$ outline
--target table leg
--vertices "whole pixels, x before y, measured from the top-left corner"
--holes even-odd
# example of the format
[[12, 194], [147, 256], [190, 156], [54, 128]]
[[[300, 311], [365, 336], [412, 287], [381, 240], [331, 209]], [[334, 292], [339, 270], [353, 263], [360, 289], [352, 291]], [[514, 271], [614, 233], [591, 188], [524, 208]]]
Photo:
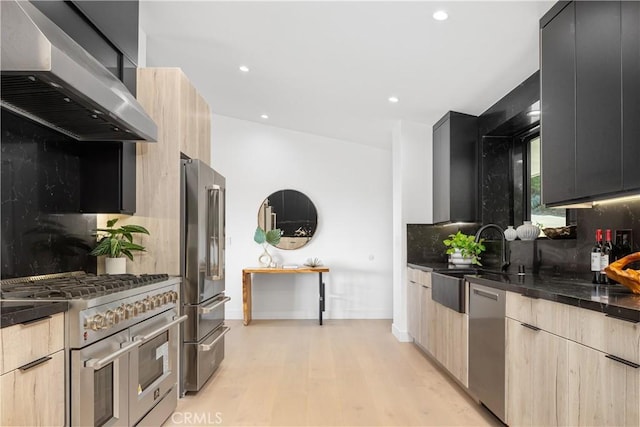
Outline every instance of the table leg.
[[322, 325], [323, 323], [323, 313], [325, 309], [325, 284], [323, 283], [322, 276], [322, 272], [319, 272], [319, 324]]
[[243, 318], [243, 323], [246, 327], [251, 322], [252, 318], [252, 295], [251, 297], [252, 289], [252, 277], [251, 273], [243, 273]]

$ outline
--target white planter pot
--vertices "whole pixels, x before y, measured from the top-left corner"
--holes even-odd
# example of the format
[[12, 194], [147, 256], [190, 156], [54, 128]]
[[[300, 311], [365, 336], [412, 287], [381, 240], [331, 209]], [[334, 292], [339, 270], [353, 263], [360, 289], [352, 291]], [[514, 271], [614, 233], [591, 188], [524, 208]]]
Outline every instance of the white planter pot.
[[463, 257], [459, 251], [457, 251], [450, 255], [450, 257], [451, 263], [457, 266], [466, 267], [470, 266], [472, 263], [472, 258], [470, 257]]
[[126, 258], [123, 257], [119, 258], [115, 258], [105, 257], [105, 270], [106, 274], [126, 274]]

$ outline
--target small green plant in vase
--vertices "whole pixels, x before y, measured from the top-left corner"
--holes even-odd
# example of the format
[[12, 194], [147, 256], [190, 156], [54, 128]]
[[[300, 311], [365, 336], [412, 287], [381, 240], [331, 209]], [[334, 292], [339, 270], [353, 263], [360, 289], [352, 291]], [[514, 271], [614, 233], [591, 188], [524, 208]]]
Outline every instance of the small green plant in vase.
[[451, 257], [452, 263], [459, 265], [468, 265], [472, 264], [481, 266], [480, 259], [480, 254], [485, 250], [485, 246], [483, 245], [484, 239], [480, 239], [477, 243], [474, 235], [467, 235], [459, 231], [455, 234], [451, 234], [443, 242], [446, 247], [448, 247], [446, 253], [452, 256]]
[[142, 226], [129, 224], [114, 228], [114, 226], [119, 219], [112, 219], [107, 221], [107, 228], [100, 228], [96, 230], [99, 239], [97, 245], [90, 254], [94, 256], [106, 256], [105, 263], [105, 269], [108, 274], [124, 274], [126, 271], [126, 261], [123, 255], [133, 261], [133, 252], [138, 251], [142, 252], [146, 251], [145, 247], [133, 242], [133, 235], [137, 233], [150, 235], [148, 230]]
[[255, 231], [254, 236], [254, 241], [259, 244], [263, 245], [264, 252], [259, 256], [258, 260], [261, 265], [265, 267], [269, 267], [272, 262], [272, 258], [267, 249], [268, 245], [272, 245], [273, 246], [277, 245], [280, 241], [282, 233], [281, 229], [274, 229], [267, 231], [258, 226]]

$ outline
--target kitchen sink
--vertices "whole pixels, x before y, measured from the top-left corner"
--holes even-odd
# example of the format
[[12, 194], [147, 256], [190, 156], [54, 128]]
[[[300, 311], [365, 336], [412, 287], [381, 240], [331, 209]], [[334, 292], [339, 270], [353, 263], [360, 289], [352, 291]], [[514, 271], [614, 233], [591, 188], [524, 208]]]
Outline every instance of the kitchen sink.
[[461, 313], [465, 313], [465, 290], [464, 275], [476, 274], [476, 270], [469, 270], [452, 270], [432, 273], [432, 300]]

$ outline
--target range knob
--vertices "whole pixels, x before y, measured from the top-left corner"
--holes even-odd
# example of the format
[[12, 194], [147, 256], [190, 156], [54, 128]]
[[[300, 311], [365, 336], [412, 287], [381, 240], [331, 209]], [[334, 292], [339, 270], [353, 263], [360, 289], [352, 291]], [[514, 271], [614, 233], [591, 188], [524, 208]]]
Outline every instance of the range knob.
[[115, 312], [111, 310], [107, 310], [104, 315], [104, 316], [106, 320], [105, 328], [109, 328], [111, 326], [116, 324], [117, 323], [116, 316]]
[[171, 297], [171, 302], [176, 302], [178, 299], [178, 293], [175, 291], [170, 291], [169, 293]]
[[151, 298], [154, 308], [158, 308], [158, 307], [162, 306], [163, 302], [163, 298], [161, 294], [157, 294], [159, 295], [156, 295]]
[[120, 322], [121, 321], [125, 320], [126, 317], [124, 305], [121, 305], [114, 310], [115, 312], [115, 322], [116, 324]]
[[171, 296], [169, 292], [166, 292], [162, 294], [162, 304], [167, 304], [171, 302]]
[[86, 321], [85, 325], [85, 329], [90, 329], [94, 331], [96, 331], [104, 328], [104, 322], [105, 320], [103, 316], [99, 314], [89, 317]]
[[153, 309], [152, 303], [151, 299], [147, 296], [142, 302], [143, 303], [145, 308], [147, 311]]
[[146, 312], [146, 308], [145, 304], [141, 301], [136, 301], [134, 305], [136, 313], [136, 315], [138, 315]]
[[133, 304], [127, 304], [125, 306], [124, 304], [125, 317], [126, 319], [130, 319], [136, 316], [137, 315], [137, 311]]

